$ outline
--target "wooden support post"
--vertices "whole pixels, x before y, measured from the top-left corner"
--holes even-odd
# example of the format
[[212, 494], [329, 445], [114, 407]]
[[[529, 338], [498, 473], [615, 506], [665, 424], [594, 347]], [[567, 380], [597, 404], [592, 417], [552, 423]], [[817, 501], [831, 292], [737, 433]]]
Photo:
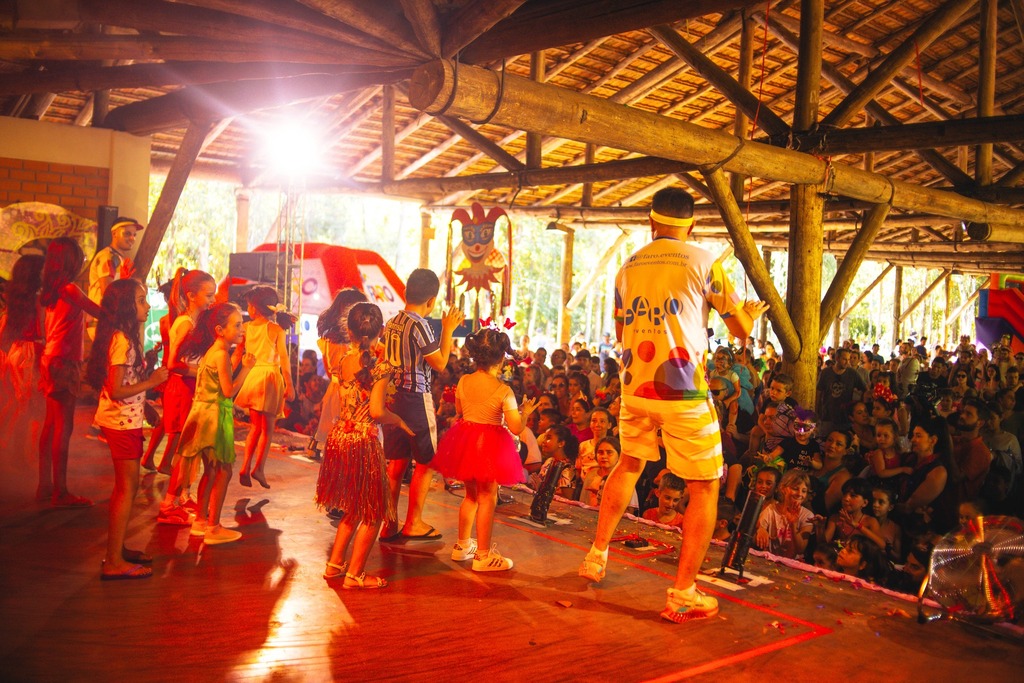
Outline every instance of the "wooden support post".
[[[994, 115], [998, 25], [998, 0], [981, 0], [980, 19], [979, 64], [977, 102], [977, 114], [980, 118]], [[975, 155], [975, 178], [979, 185], [991, 185], [993, 178], [993, 144], [987, 143], [977, 145]]]
[[429, 263], [430, 241], [434, 238], [436, 233], [435, 229], [432, 225], [432, 214], [425, 211], [421, 213], [421, 234], [419, 264], [419, 268], [429, 268]]
[[894, 349], [897, 341], [901, 338], [900, 332], [902, 320], [902, 286], [903, 266], [896, 266], [895, 271], [894, 293], [893, 297], [892, 314], [892, 319], [893, 327], [891, 335], [891, 345]]
[[629, 236], [628, 232], [622, 231], [618, 237], [610, 247], [604, 252], [595, 268], [590, 272], [585, 280], [578, 289], [572, 296], [566, 304], [565, 308], [571, 311], [575, 310], [579, 305], [584, 296], [588, 294], [599, 277], [604, 274], [610, 260], [626, 242]]
[[[526, 141], [526, 164], [527, 168], [541, 168], [543, 159], [542, 142], [542, 134], [535, 132], [527, 132]], [[533, 81], [541, 84], [544, 80], [544, 53], [542, 49], [541, 51], [532, 52], [530, 63], [530, 76]]]
[[[763, 345], [767, 341], [769, 316], [762, 316], [759, 322], [759, 338]], [[766, 247], [762, 249], [762, 258], [765, 269], [771, 279], [772, 259], [772, 251]]]
[[742, 141], [730, 134], [610, 102], [601, 98], [573, 92], [508, 74], [501, 90], [493, 72], [466, 64], [459, 65], [457, 84], [454, 63], [436, 60], [415, 70], [408, 94], [413, 107], [434, 114], [444, 113], [474, 120], [492, 115], [493, 123], [531, 130], [535, 132], [670, 158], [702, 166], [721, 164], [725, 171], [739, 171], [766, 179], [799, 184], [828, 184], [831, 193], [875, 203], [889, 203], [895, 208], [922, 211], [967, 221], [1009, 225], [1024, 224], [1024, 211], [968, 198], [957, 194], [914, 185], [833, 161], [831, 165], [810, 155], [750, 141]]
[[775, 287], [768, 269], [757, 250], [757, 246], [745, 223], [742, 212], [731, 191], [727, 178], [721, 169], [704, 171], [704, 177], [713, 196], [731, 237], [736, 256], [743, 266], [747, 275], [759, 297], [770, 306], [767, 315], [787, 357], [794, 358], [799, 355], [801, 341], [785, 303]]
[[249, 211], [250, 207], [250, 191], [244, 188], [240, 188], [235, 191], [236, 207], [236, 227], [234, 249], [235, 252], [248, 252]]
[[395, 86], [390, 84], [383, 87], [381, 150], [381, 182], [389, 182], [394, 179], [395, 165]]
[[571, 324], [571, 312], [568, 306], [572, 294], [573, 264], [574, 230], [565, 228], [563, 238], [563, 253], [561, 275], [561, 305], [558, 329], [559, 344], [568, 344], [572, 335]]
[[[944, 305], [943, 310], [949, 312], [951, 305], [953, 276], [951, 276], [945, 279], [944, 284]], [[945, 323], [941, 325], [942, 333], [941, 343], [944, 349], [948, 349], [949, 341], [949, 325]]]
[[189, 175], [205, 139], [214, 126], [214, 121], [197, 121], [189, 124], [177, 154], [172, 164], [146, 230], [142, 231], [142, 237], [135, 258], [136, 277], [145, 282]]
[[[832, 340], [831, 347], [838, 348], [841, 343], [841, 321], [838, 315], [838, 311], [841, 307], [842, 301], [840, 301], [840, 306], [837, 307], [836, 314], [833, 316], [826, 317], [823, 309], [821, 319], [823, 325], [827, 322], [832, 331]], [[837, 267], [837, 271], [841, 268], [845, 261], [842, 257], [836, 257]], [[833, 284], [836, 282], [833, 279]]]
[[821, 303], [820, 317], [823, 327], [818, 339], [824, 339], [827, 332], [827, 325], [835, 318], [842, 320], [845, 316], [839, 314], [842, 309], [843, 300], [888, 213], [889, 206], [883, 204], [874, 206], [867, 214], [865, 223], [854, 239], [846, 255], [842, 260], [835, 276]]
[[947, 268], [942, 270], [941, 274], [931, 283], [930, 283], [917, 299], [908, 306], [899, 316], [899, 323], [901, 326], [927, 298], [931, 292], [946, 280], [951, 275], [951, 270]]
[[[738, 85], [748, 92], [752, 81], [754, 46], [754, 32], [757, 24], [743, 12], [737, 79]], [[733, 130], [734, 135], [742, 139], [750, 138], [750, 133], [747, 129], [750, 124], [750, 118], [737, 106]], [[740, 173], [732, 172], [730, 176], [730, 183], [734, 197], [740, 202], [743, 198], [743, 190], [746, 177]]]
[[[593, 204], [593, 183], [583, 183], [581, 202], [581, 207], [591, 207]], [[596, 146], [592, 143], [587, 143], [585, 150], [584, 165], [592, 165], [595, 161], [595, 156]]]
[[[791, 186], [792, 211], [790, 217], [788, 286], [786, 303], [789, 315], [800, 339], [800, 353], [786, 355], [786, 368], [794, 380], [794, 399], [803, 406], [814, 406], [819, 365], [818, 344], [821, 338], [821, 275], [823, 252], [823, 186], [816, 184], [801, 183]], [[793, 130], [801, 132], [811, 129], [817, 121], [820, 91], [824, 11], [824, 0], [801, 0], [801, 26]]]

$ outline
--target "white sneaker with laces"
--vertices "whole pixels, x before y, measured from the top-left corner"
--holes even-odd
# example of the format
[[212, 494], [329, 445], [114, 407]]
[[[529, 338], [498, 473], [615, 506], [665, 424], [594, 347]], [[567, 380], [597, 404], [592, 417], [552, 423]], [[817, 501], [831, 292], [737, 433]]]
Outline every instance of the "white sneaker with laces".
[[477, 554], [474, 558], [472, 566], [473, 571], [482, 572], [501, 571], [513, 568], [513, 560], [504, 557], [496, 550], [496, 545], [492, 545], [491, 550], [486, 554]]
[[454, 561], [464, 561], [470, 559], [474, 559], [478, 549], [478, 545], [476, 539], [469, 539], [469, 542], [465, 547], [456, 542], [451, 553], [451, 559]]

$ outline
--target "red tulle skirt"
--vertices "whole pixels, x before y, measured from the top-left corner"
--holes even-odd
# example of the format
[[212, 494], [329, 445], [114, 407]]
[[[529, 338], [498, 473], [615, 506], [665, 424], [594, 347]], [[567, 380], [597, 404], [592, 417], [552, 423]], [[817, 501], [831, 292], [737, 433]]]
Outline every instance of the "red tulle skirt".
[[455, 423], [442, 438], [430, 466], [448, 478], [464, 481], [495, 482], [508, 486], [525, 481], [522, 463], [511, 433], [501, 425], [482, 424], [462, 420]]

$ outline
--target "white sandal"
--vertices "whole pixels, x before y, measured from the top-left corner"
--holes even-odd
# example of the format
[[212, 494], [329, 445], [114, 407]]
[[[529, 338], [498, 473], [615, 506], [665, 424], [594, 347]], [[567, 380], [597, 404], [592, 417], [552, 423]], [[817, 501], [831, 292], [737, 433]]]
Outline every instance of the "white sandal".
[[332, 580], [340, 578], [344, 578], [347, 574], [348, 563], [344, 562], [340, 565], [328, 561], [326, 564], [328, 568], [332, 568], [338, 570], [337, 573], [332, 574], [328, 574], [326, 570], [323, 575], [324, 580]]
[[366, 574], [364, 571], [358, 575], [347, 573], [345, 574], [346, 580], [351, 579], [357, 583], [353, 585], [344, 584], [343, 589], [381, 589], [388, 586], [388, 582], [381, 577], [371, 577], [372, 581], [368, 584]]

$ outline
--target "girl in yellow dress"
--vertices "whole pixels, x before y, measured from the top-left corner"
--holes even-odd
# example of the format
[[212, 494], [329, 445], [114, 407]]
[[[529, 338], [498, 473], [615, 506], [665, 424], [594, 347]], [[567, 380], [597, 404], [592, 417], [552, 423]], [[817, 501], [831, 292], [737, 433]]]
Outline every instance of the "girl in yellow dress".
[[[290, 364], [285, 341], [285, 331], [293, 325], [296, 318], [278, 305], [278, 294], [271, 286], [258, 285], [247, 292], [248, 313], [251, 319], [245, 326], [244, 352], [256, 357], [256, 364], [238, 394], [236, 404], [249, 412], [252, 427], [246, 440], [243, 464], [239, 475], [242, 486], [251, 487], [254, 478], [263, 488], [271, 488], [265, 479], [264, 468], [277, 419], [284, 416], [283, 408], [286, 402], [294, 397]], [[243, 353], [241, 345], [236, 354]]]

